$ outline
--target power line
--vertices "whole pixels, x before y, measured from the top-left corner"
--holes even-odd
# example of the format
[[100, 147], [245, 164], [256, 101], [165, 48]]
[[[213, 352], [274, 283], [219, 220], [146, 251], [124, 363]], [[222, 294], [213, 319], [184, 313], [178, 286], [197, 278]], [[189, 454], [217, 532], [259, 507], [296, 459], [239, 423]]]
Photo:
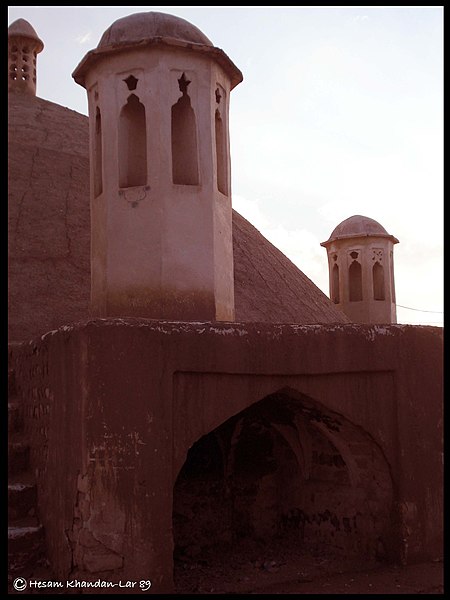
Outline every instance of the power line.
[[443, 311], [437, 311], [423, 310], [409, 307], [397, 304], [395, 305], [398, 307], [399, 307], [410, 310], [421, 312], [439, 314], [443, 314]]

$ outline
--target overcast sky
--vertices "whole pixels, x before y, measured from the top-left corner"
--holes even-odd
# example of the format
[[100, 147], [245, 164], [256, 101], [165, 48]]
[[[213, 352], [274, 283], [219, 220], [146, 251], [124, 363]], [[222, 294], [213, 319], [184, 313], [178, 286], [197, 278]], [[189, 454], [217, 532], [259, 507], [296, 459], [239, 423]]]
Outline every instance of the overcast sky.
[[242, 71], [245, 79], [231, 93], [230, 120], [233, 207], [254, 225], [328, 295], [328, 272], [326, 252], [320, 245], [341, 221], [357, 213], [373, 218], [400, 240], [394, 251], [397, 304], [397, 315], [399, 323], [442, 324], [443, 298], [443, 7], [271, 7], [103, 6], [97, 7], [9, 6], [8, 24], [21, 17], [29, 21], [45, 45], [38, 58], [37, 95], [87, 115], [86, 91], [72, 80], [71, 74], [84, 55], [97, 45], [103, 32], [117, 19], [136, 12], [159, 11], [182, 17], [199, 27]]

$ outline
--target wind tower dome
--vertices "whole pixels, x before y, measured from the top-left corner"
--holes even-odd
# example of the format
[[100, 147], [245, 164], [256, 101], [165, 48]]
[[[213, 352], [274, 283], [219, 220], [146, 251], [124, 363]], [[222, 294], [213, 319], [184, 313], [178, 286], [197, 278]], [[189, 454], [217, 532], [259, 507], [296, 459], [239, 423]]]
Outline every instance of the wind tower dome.
[[22, 18], [12, 22], [8, 29], [8, 91], [23, 92], [36, 96], [37, 66], [37, 54], [43, 50], [44, 45], [29, 22]]
[[136, 13], [116, 21], [104, 33], [97, 47], [86, 55], [73, 73], [74, 80], [87, 89], [90, 125], [91, 191], [91, 310], [94, 316], [129, 316], [186, 320], [234, 320], [234, 289], [229, 137], [229, 93], [242, 79], [242, 74], [222, 50], [215, 47], [198, 28], [181, 18], [157, 12]]
[[332, 232], [329, 239], [320, 245], [327, 249], [329, 270], [330, 299], [355, 323], [383, 324], [396, 323], [396, 309], [393, 255], [393, 246], [400, 241], [390, 234], [376, 220], [360, 215], [355, 215], [341, 222]]

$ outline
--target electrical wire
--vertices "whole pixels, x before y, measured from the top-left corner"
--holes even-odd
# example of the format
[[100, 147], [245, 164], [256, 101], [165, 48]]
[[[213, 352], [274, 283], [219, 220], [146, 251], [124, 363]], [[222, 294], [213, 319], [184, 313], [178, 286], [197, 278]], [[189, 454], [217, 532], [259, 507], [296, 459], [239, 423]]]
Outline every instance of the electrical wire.
[[431, 313], [438, 314], [443, 314], [443, 311], [437, 311], [423, 310], [409, 307], [397, 304], [396, 305], [396, 306], [402, 308], [419, 312]]

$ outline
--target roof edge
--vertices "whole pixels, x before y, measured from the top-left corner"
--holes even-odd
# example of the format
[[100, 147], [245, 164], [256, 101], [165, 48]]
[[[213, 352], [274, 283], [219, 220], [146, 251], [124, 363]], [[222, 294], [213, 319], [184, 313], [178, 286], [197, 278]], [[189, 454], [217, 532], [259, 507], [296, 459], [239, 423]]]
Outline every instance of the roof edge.
[[391, 240], [393, 244], [399, 243], [399, 240], [394, 236], [389, 234], [375, 233], [365, 233], [367, 234], [359, 233], [354, 234], [349, 234], [331, 237], [326, 241], [320, 243], [321, 246], [326, 248], [328, 246], [333, 242], [339, 240], [347, 239], [368, 238], [368, 237], [373, 238], [387, 238]]
[[93, 49], [86, 54], [72, 73], [73, 78], [80, 86], [85, 87], [85, 81], [88, 70], [106, 54], [124, 52], [131, 49], [148, 47], [153, 46], [172, 46], [186, 49], [190, 51], [199, 52], [210, 55], [212, 59], [219, 63], [230, 77], [231, 85], [231, 90], [244, 80], [242, 73], [222, 49], [212, 46], [192, 42], [188, 42], [171, 37], [156, 37], [149, 40], [143, 40], [139, 42], [125, 42]]

